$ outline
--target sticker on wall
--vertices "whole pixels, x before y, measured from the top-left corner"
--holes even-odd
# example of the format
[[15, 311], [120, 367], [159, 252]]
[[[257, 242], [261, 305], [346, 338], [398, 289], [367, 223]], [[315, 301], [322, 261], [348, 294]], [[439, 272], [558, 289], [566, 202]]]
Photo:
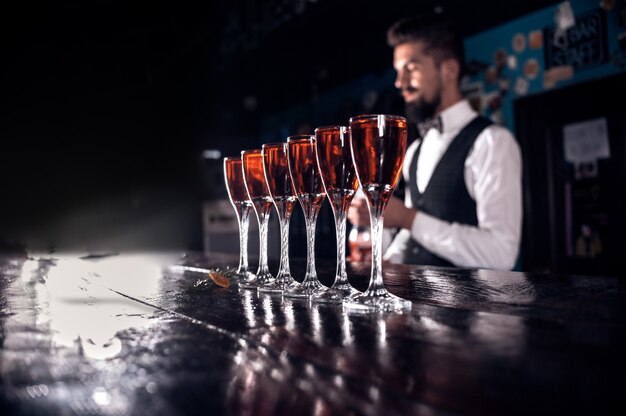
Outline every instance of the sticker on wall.
[[507, 53], [505, 49], [502, 48], [497, 50], [494, 54], [494, 62], [496, 66], [497, 70], [503, 68], [506, 62]]
[[571, 65], [554, 67], [549, 69], [544, 72], [544, 80], [543, 84], [546, 89], [554, 87], [556, 83], [561, 81], [570, 79], [573, 77], [574, 73], [573, 67]]
[[542, 48], [543, 44], [543, 31], [541, 30], [535, 30], [530, 32], [528, 37], [529, 39], [529, 48], [532, 49], [538, 49]]
[[508, 79], [499, 79], [498, 82], [499, 92], [500, 90], [501, 95], [505, 95], [508, 92], [510, 83]]
[[536, 78], [539, 72], [539, 64], [536, 58], [530, 58], [525, 61], [523, 69], [524, 74], [528, 79], [532, 80]]
[[485, 94], [485, 101], [487, 105], [487, 108], [492, 112], [496, 111], [500, 109], [502, 105], [502, 99], [498, 92], [496, 91]]
[[574, 15], [573, 10], [569, 1], [563, 1], [557, 8], [554, 15], [554, 21], [558, 32], [564, 32], [568, 29], [576, 25], [576, 19]]
[[507, 58], [507, 65], [510, 70], [516, 70], [517, 68], [517, 57], [514, 55], [509, 55]]
[[527, 79], [523, 77], [517, 77], [514, 88], [516, 94], [520, 96], [523, 96], [527, 94], [529, 87], [529, 83]]
[[486, 71], [485, 75], [485, 79], [488, 84], [492, 84], [495, 83], [498, 77], [498, 72], [495, 66], [490, 66]]
[[523, 52], [526, 48], [526, 38], [524, 34], [518, 32], [513, 36], [512, 41], [512, 46], [513, 50], [517, 53], [519, 53]]

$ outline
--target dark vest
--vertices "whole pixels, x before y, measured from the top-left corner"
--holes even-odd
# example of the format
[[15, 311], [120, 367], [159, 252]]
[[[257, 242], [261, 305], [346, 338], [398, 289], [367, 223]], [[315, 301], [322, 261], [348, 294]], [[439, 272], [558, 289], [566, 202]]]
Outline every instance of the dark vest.
[[[417, 185], [417, 163], [421, 148], [421, 142], [418, 146], [410, 164], [409, 183], [413, 205], [417, 210], [431, 215], [445, 221], [475, 226], [478, 225], [476, 210], [476, 203], [468, 193], [464, 179], [465, 161], [476, 139], [485, 128], [493, 123], [482, 116], [478, 116], [462, 129], [452, 141], [435, 168], [428, 184], [423, 193], [419, 192]], [[411, 238], [404, 254], [404, 263], [440, 266], [455, 266], [450, 262], [431, 252]]]

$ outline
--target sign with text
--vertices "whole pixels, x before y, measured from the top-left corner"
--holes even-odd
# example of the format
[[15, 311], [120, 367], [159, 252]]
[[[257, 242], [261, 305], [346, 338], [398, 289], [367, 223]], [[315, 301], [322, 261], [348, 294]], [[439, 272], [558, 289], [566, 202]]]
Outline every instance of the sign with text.
[[607, 62], [608, 58], [607, 47], [607, 40], [605, 18], [605, 12], [601, 10], [596, 10], [576, 17], [575, 25], [565, 30], [561, 30], [554, 26], [544, 28], [545, 47], [544, 48], [546, 69], [563, 66], [571, 66], [575, 69], [581, 69], [596, 66]]

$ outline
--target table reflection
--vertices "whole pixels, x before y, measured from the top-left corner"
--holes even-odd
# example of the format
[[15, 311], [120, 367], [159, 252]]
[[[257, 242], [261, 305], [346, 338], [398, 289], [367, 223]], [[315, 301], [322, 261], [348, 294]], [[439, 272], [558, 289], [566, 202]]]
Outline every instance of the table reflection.
[[[10, 414], [187, 414], [201, 408], [205, 413], [262, 414], [278, 413], [443, 414], [450, 412], [489, 414], [537, 410], [536, 404], [525, 399], [530, 395], [542, 403], [540, 410], [555, 410], [567, 403], [588, 411], [603, 397], [608, 404], [617, 393], [619, 368], [626, 368], [623, 358], [626, 287], [616, 279], [536, 276], [519, 273], [398, 266], [387, 268], [386, 283], [391, 291], [414, 302], [410, 313], [355, 313], [333, 304], [316, 304], [303, 300], [208, 284], [194, 284], [204, 275], [190, 269], [168, 267], [175, 262], [200, 269], [213, 267], [210, 258], [135, 255], [85, 259], [65, 257], [0, 258], [0, 406]], [[369, 269], [349, 268], [356, 287], [368, 281]], [[334, 273], [334, 265], [320, 265], [320, 277]], [[572, 398], [570, 391], [584, 388], [586, 394]], [[567, 376], [584, 373], [584, 378]]]

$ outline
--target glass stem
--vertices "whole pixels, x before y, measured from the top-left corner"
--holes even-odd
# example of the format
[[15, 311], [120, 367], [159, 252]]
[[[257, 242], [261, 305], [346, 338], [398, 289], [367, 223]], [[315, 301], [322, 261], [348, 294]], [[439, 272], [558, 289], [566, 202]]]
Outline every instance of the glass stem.
[[249, 204], [244, 203], [239, 205], [239, 210], [238, 214], [239, 222], [239, 235], [240, 255], [239, 266], [237, 272], [239, 274], [244, 274], [249, 271], [248, 258], [248, 242], [250, 213], [252, 206]]
[[345, 257], [345, 245], [346, 223], [346, 211], [338, 209], [339, 210], [335, 210], [335, 220], [337, 244], [337, 268], [335, 280], [333, 286], [338, 285], [343, 285], [348, 283], [347, 277]]
[[260, 213], [260, 222], [259, 226], [260, 238], [260, 251], [259, 265], [257, 273], [258, 276], [269, 274], [268, 261], [267, 254], [268, 232], [268, 226], [270, 214], [270, 210], [268, 209]]
[[370, 283], [367, 292], [375, 294], [381, 294], [386, 292], [383, 282], [382, 269], [382, 244], [383, 220], [382, 207], [380, 203], [373, 204], [370, 208], [371, 234], [372, 248], [372, 266]]
[[306, 226], [307, 242], [307, 265], [305, 277], [305, 281], [315, 279], [317, 278], [316, 272], [315, 261], [315, 232], [318, 210], [311, 206], [310, 212], [305, 217]]
[[277, 277], [281, 278], [285, 278], [291, 275], [290, 273], [289, 258], [289, 224], [290, 220], [291, 212], [287, 212], [282, 217], [280, 221], [281, 245], [280, 263], [278, 275]]

